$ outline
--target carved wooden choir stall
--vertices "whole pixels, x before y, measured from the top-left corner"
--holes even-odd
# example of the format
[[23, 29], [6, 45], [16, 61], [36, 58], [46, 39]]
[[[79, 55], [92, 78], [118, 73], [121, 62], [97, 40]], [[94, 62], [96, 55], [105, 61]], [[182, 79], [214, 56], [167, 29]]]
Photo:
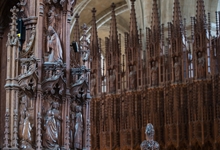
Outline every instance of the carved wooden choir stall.
[[[75, 25], [73, 29], [73, 36], [74, 42], [70, 41], [70, 24], [76, 2], [72, 0], [20, 0], [19, 4], [11, 9], [12, 17], [7, 43], [7, 70], [5, 87], [6, 91], [6, 104], [4, 142], [4, 149], [35, 149], [39, 150], [44, 149], [55, 150], [59, 149], [74, 150], [88, 149], [99, 150], [138, 150], [142, 149], [181, 150], [220, 150], [220, 144], [220, 29], [220, 12], [216, 12], [216, 35], [211, 34], [211, 26], [210, 13], [206, 14], [203, 0], [197, 0], [196, 16], [189, 18], [192, 25], [186, 24], [186, 19], [182, 19], [179, 0], [174, 0], [173, 15], [173, 20], [166, 25], [160, 23], [158, 0], [152, 0], [152, 9], [151, 26], [143, 30], [138, 30], [135, 9], [135, 0], [131, 0], [130, 25], [129, 33], [124, 33], [125, 43], [125, 49], [122, 50], [121, 36], [118, 32], [116, 20], [115, 3], [112, 4], [112, 11], [109, 37], [105, 37], [105, 50], [101, 50], [101, 42], [98, 38], [96, 22], [95, 9], [92, 10], [92, 25], [90, 40], [87, 40], [88, 35], [88, 27], [84, 24], [80, 27], [78, 13], [75, 17]], [[17, 25], [23, 27], [25, 32], [17, 31]], [[154, 132], [156, 141], [153, 140]]]
[[[30, 149], [35, 149], [39, 150], [46, 149], [50, 150], [67, 149], [65, 150], [73, 149], [75, 150], [90, 149], [90, 102], [91, 98], [90, 94], [89, 83], [90, 70], [89, 61], [90, 60], [88, 43], [85, 32], [81, 41], [80, 49], [76, 48], [76, 43], [70, 43], [70, 23], [72, 14], [76, 2], [73, 0], [41, 0], [33, 1], [21, 0], [19, 4], [11, 9], [12, 17], [11, 28], [8, 34], [7, 49], [7, 77], [5, 86], [6, 92], [6, 111], [5, 118], [4, 149]], [[81, 30], [86, 31], [87, 26], [83, 25]], [[76, 54], [78, 56], [80, 61], [75, 61]], [[20, 32], [20, 28], [24, 28], [24, 32]]]
[[[141, 149], [140, 144], [145, 138], [145, 127], [148, 123], [152, 123], [155, 128], [155, 139], [160, 145], [160, 149], [171, 150], [177, 149], [186, 150], [204, 149], [207, 150], [216, 150], [220, 149], [220, 100], [219, 102], [220, 68], [219, 41], [220, 13], [216, 11], [216, 35], [211, 34], [211, 28], [210, 13], [205, 12], [204, 0], [197, 0], [196, 16], [190, 18], [191, 25], [186, 23], [186, 19], [182, 19], [179, 0], [174, 0], [173, 13], [173, 20], [166, 25], [160, 23], [158, 0], [152, 0], [152, 9], [151, 26], [145, 30], [138, 30], [135, 11], [135, 0], [130, 0], [131, 4], [130, 23], [130, 32], [124, 34], [125, 40], [125, 49], [121, 50], [121, 34], [118, 35], [115, 11], [115, 4], [112, 5], [112, 17], [110, 27], [110, 34], [105, 41], [105, 53], [102, 54], [105, 60], [102, 60], [100, 54], [100, 44], [97, 44], [98, 41], [95, 20], [95, 16], [93, 19], [93, 28], [91, 46], [91, 57], [94, 57], [91, 67], [91, 93], [92, 97], [91, 104], [91, 131], [92, 149], [97, 150], [116, 150], [120, 149], [125, 150], [129, 149], [136, 150]], [[145, 32], [146, 41], [143, 41], [143, 32]], [[104, 61], [104, 65], [101, 68], [100, 61]]]

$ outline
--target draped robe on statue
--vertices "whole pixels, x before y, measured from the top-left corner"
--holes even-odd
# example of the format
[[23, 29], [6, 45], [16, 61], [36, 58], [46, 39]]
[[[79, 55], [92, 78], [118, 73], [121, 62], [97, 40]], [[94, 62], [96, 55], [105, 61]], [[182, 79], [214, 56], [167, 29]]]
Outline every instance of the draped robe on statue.
[[58, 34], [57, 34], [52, 26], [49, 26], [48, 31], [50, 35], [49, 37], [48, 35], [47, 46], [47, 51], [51, 53], [50, 54], [49, 57], [48, 62], [57, 62], [58, 60], [62, 60], [62, 49], [60, 40]]
[[45, 132], [43, 136], [44, 140], [43, 138], [43, 146], [48, 149], [52, 149], [57, 147], [58, 141], [58, 130], [56, 124], [56, 120], [55, 120], [53, 111], [49, 110], [47, 113], [47, 115], [46, 122], [44, 126], [45, 130]]
[[[82, 113], [80, 112], [82, 110], [79, 110], [79, 111], [76, 115], [76, 121], [75, 128], [74, 143], [74, 147], [78, 149], [82, 149], [82, 139], [83, 125]], [[80, 109], [79, 107], [78, 109]]]

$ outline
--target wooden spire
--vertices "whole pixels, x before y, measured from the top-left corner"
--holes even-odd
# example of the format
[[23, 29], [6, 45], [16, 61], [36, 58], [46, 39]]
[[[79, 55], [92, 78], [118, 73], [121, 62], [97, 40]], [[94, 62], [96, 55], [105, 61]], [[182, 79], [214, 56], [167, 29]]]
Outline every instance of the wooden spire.
[[174, 0], [173, 16], [173, 22], [174, 26], [178, 26], [181, 27], [182, 25], [182, 19], [180, 7], [180, 3], [179, 0]]
[[[92, 27], [90, 41], [90, 45], [91, 55], [93, 59], [96, 59], [100, 52], [99, 48], [98, 39], [97, 30], [96, 19], [95, 12], [96, 14], [96, 9], [94, 8], [93, 7], [92, 12], [93, 16], [91, 17], [93, 18], [92, 21]], [[94, 69], [93, 67], [92, 69]]]
[[157, 0], [153, 0], [152, 14], [151, 29], [156, 28], [160, 25], [159, 16], [158, 9]]
[[204, 21], [205, 22], [206, 21], [205, 16], [206, 16], [205, 13], [205, 9], [204, 0], [197, 0], [197, 5], [196, 16], [197, 22], [200, 21]]
[[75, 20], [74, 31], [74, 42], [75, 40], [78, 44], [80, 40], [80, 32], [79, 21], [79, 17], [78, 12], [75, 16], [76, 22]]
[[114, 3], [113, 2], [111, 6], [112, 8], [112, 16], [111, 14], [112, 20], [111, 18], [110, 33], [109, 42], [110, 50], [114, 51], [113, 52], [114, 57], [117, 53], [118, 55], [119, 47], [118, 40], [117, 25], [115, 11], [115, 7], [116, 7]]
[[130, 20], [130, 24], [129, 39], [129, 45], [130, 47], [134, 47], [138, 46], [139, 42], [137, 26], [136, 15], [135, 10], [135, 6], [134, 4], [135, 0], [131, 0], [131, 7]]

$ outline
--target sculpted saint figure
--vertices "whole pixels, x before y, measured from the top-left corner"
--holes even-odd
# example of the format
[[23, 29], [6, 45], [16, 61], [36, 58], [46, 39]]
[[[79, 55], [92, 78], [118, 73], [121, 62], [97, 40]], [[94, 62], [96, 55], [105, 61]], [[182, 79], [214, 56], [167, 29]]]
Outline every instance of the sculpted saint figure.
[[61, 136], [61, 123], [62, 119], [61, 118], [61, 114], [59, 110], [59, 103], [57, 102], [52, 102], [52, 109], [51, 109], [54, 115], [54, 118], [56, 122], [56, 126], [58, 135], [58, 144], [61, 144], [59, 139]]
[[174, 60], [174, 72], [175, 76], [174, 74], [175, 82], [179, 82], [180, 80], [180, 66], [178, 61], [178, 57], [175, 57]]
[[152, 86], [156, 86], [158, 83], [158, 70], [156, 66], [155, 61], [152, 61], [151, 74], [151, 78]]
[[110, 79], [109, 77], [110, 81], [110, 88], [109, 88], [111, 93], [115, 91], [115, 82], [116, 78], [113, 70], [110, 70]]
[[205, 74], [205, 61], [204, 57], [203, 57], [201, 52], [198, 52], [198, 61], [197, 59], [198, 63], [198, 66], [197, 70], [198, 74], [198, 78], [204, 78]]
[[53, 62], [62, 61], [62, 49], [60, 40], [58, 35], [55, 30], [52, 26], [49, 26], [48, 30], [49, 34], [47, 37], [47, 51], [50, 53], [49, 56], [48, 62]]
[[43, 136], [43, 146], [47, 149], [51, 150], [55, 150], [59, 149], [58, 140], [58, 130], [56, 125], [56, 121], [54, 117], [54, 112], [51, 110], [49, 110], [46, 115], [44, 127], [44, 131], [45, 129]]
[[95, 95], [96, 83], [96, 73], [95, 72], [91, 74], [91, 82], [90, 80], [91, 86], [91, 95], [94, 96]]
[[20, 147], [24, 149], [32, 149], [31, 143], [32, 141], [32, 137], [31, 133], [32, 129], [32, 124], [31, 124], [29, 119], [30, 113], [29, 115], [28, 111], [26, 111], [24, 122], [22, 131], [21, 135], [22, 139], [21, 141], [21, 145]]
[[129, 75], [130, 87], [131, 91], [133, 89], [135, 89], [136, 85], [135, 83], [136, 79], [136, 72], [134, 66], [130, 66], [130, 71]]
[[71, 106], [70, 117], [70, 148], [74, 148], [74, 140], [75, 126], [75, 106], [72, 102]]
[[82, 142], [83, 134], [83, 120], [81, 110], [82, 112], [81, 107], [82, 106], [76, 106], [76, 112], [75, 123], [75, 127], [74, 142], [74, 149], [77, 150], [81, 150], [82, 148], [82, 144], [83, 140]]
[[140, 146], [141, 148], [141, 150], [159, 150], [159, 144], [155, 141], [153, 140], [155, 131], [154, 132], [154, 128], [152, 124], [150, 123], [148, 123], [146, 127], [145, 133], [146, 135], [146, 140], [143, 141]]

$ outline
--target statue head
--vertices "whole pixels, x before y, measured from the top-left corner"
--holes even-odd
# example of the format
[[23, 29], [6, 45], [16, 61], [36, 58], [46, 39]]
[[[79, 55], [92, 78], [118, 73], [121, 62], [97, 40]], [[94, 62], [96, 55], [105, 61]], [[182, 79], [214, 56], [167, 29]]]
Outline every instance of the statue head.
[[81, 112], [81, 106], [76, 106], [76, 112]]
[[176, 62], [178, 62], [178, 57], [176, 55], [174, 58], [175, 63]]
[[58, 109], [59, 107], [59, 103], [57, 102], [52, 102], [51, 106], [52, 104], [52, 108]]
[[198, 53], [198, 57], [201, 57], [202, 55], [200, 51]]
[[146, 140], [153, 140], [154, 135], [155, 131], [153, 125], [150, 123], [148, 123], [146, 127], [145, 133], [146, 135]]
[[155, 61], [152, 61], [151, 64], [153, 68], [155, 65]]
[[48, 32], [51, 37], [54, 33], [56, 33], [54, 28], [51, 26], [48, 27]]

